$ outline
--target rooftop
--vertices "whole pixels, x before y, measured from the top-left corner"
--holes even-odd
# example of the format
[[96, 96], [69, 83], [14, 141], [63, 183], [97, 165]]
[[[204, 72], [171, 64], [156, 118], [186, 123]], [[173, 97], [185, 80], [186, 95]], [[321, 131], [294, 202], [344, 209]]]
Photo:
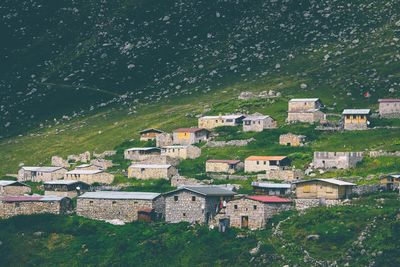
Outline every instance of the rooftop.
[[17, 181], [11, 180], [0, 180], [0, 186], [8, 186], [16, 184], [20, 185], [29, 186], [25, 184]]
[[214, 160], [210, 159], [212, 160], [208, 160], [205, 162], [214, 163], [222, 163], [233, 164], [237, 164], [241, 162], [240, 160]]
[[248, 115], [250, 116], [246, 116], [246, 118], [242, 120], [247, 121], [257, 120], [261, 120], [271, 117], [267, 115]]
[[400, 102], [400, 98], [398, 99], [380, 99], [377, 101], [381, 103], [382, 102]]
[[129, 168], [135, 168], [152, 169], [150, 168], [155, 169], [167, 169], [171, 167], [173, 165], [165, 164], [133, 164], [129, 166], [131, 167]]
[[140, 134], [144, 134], [149, 132], [164, 133], [164, 131], [153, 128], [148, 128], [150, 129], [146, 129], [139, 132]]
[[198, 128], [192, 127], [194, 128], [179, 128], [174, 131], [175, 132], [184, 132], [195, 133], [201, 131], [209, 131], [206, 129], [202, 128]]
[[80, 181], [74, 180], [52, 180], [54, 181], [50, 181], [44, 182], [44, 185], [69, 185], [79, 183], [85, 183]]
[[244, 115], [240, 114], [229, 114], [231, 115], [226, 115], [210, 116], [204, 116], [200, 118], [203, 119], [215, 119], [219, 118], [228, 119], [238, 119], [242, 117], [244, 117]]
[[131, 192], [111, 191], [99, 191], [95, 192], [87, 192], [78, 197], [79, 198], [96, 199], [115, 199], [126, 200], [130, 199], [143, 200], [152, 200], [156, 198], [161, 195], [160, 193], [144, 192]]
[[246, 160], [250, 160], [254, 161], [257, 160], [274, 161], [280, 161], [288, 158], [285, 156], [251, 156], [247, 158], [246, 159]]
[[292, 99], [288, 102], [316, 102], [320, 100], [319, 98], [295, 98], [293, 99]]
[[54, 196], [2, 196], [4, 197], [0, 197], [0, 201], [7, 202], [41, 202], [56, 201], [60, 201], [66, 197]]
[[85, 175], [85, 174], [87, 175], [101, 173], [104, 171], [102, 170], [86, 170], [77, 169], [70, 171], [66, 172], [66, 174], [80, 174]]
[[342, 113], [344, 115], [366, 115], [371, 113], [371, 110], [369, 109], [344, 109]]
[[340, 180], [332, 178], [327, 179], [323, 179], [322, 178], [318, 179], [315, 179], [299, 181], [293, 182], [296, 184], [307, 183], [309, 182], [320, 181], [324, 182], [341, 186], [355, 186], [356, 184]]
[[261, 196], [246, 196], [246, 198], [253, 200], [259, 201], [265, 203], [290, 203], [293, 201], [291, 200], [286, 198], [282, 198], [277, 196], [263, 196], [259, 195]]
[[256, 187], [271, 188], [282, 188], [289, 189], [291, 188], [291, 184], [286, 184], [270, 183], [256, 182], [252, 182], [251, 185]]
[[177, 192], [181, 191], [186, 190], [205, 196], [234, 196], [236, 193], [230, 190], [225, 189], [218, 186], [184, 186], [182, 187], [181, 187], [176, 190], [165, 193], [165, 195], [168, 195]]
[[91, 164], [82, 164], [75, 167], [76, 168], [84, 168], [94, 166]]
[[172, 145], [170, 146], [164, 146], [160, 149], [183, 149], [188, 147], [190, 146], [182, 145]]
[[126, 150], [129, 151], [143, 151], [156, 150], [160, 150], [160, 148], [154, 147], [133, 147], [135, 148], [130, 148]]
[[21, 168], [27, 171], [45, 172], [53, 172], [59, 170], [64, 168], [62, 167], [58, 167], [46, 166], [42, 167], [38, 166], [24, 166]]

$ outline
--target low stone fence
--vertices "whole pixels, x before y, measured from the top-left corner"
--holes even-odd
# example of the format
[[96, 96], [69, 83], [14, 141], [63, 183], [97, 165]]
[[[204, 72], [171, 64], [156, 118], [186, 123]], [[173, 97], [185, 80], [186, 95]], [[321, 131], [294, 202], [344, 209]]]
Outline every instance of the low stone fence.
[[361, 195], [370, 193], [377, 192], [380, 190], [381, 190], [381, 185], [377, 185], [379, 184], [375, 185], [362, 185], [354, 186], [352, 190], [352, 193], [357, 195]]
[[391, 152], [385, 151], [370, 151], [369, 154], [369, 156], [373, 158], [378, 157], [386, 156], [395, 157], [400, 157], [400, 151], [395, 151]]
[[223, 174], [209, 174], [208, 176], [213, 179], [220, 180], [226, 180], [233, 179], [242, 180], [246, 180], [254, 176], [249, 175], [245, 175]]
[[348, 203], [350, 201], [348, 200], [339, 200], [319, 199], [294, 199], [295, 205], [296, 210], [301, 211], [303, 211], [310, 208], [321, 206], [327, 206], [327, 207], [339, 205], [343, 205]]
[[249, 138], [251, 139], [241, 140], [222, 141], [210, 141], [205, 144], [204, 147], [221, 147], [232, 146], [241, 147], [246, 146], [251, 142], [256, 140], [253, 138]]

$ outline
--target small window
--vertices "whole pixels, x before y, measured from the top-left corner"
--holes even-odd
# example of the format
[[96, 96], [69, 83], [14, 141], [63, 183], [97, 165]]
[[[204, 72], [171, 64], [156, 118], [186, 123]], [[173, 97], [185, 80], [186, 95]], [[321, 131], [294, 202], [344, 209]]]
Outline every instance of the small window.
[[183, 217], [186, 217], [186, 213], [183, 213]]
[[15, 207], [20, 207], [20, 203], [15, 203]]
[[261, 164], [259, 163], [261, 162], [257, 161], [257, 165]]
[[234, 209], [237, 210], [238, 208], [238, 206], [236, 205], [234, 205]]
[[136, 202], [135, 200], [134, 204], [138, 204], [137, 200]]
[[93, 201], [89, 201], [90, 204], [93, 204]]
[[256, 210], [257, 210], [257, 205], [253, 205], [253, 209]]
[[174, 196], [174, 201], [178, 201], [179, 197], [178, 199], [178, 196]]
[[116, 204], [116, 201], [112, 201], [112, 204]]
[[192, 196], [192, 201], [196, 201], [196, 197], [194, 196]]

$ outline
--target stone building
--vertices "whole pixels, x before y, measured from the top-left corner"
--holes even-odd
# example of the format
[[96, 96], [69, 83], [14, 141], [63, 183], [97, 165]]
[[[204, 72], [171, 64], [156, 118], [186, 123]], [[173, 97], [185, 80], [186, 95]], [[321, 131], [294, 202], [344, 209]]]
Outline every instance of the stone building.
[[63, 178], [64, 175], [67, 171], [67, 169], [60, 167], [27, 167], [23, 166], [18, 172], [18, 181], [27, 181], [38, 182], [56, 180]]
[[174, 144], [173, 137], [174, 136], [170, 133], [164, 133], [157, 135], [156, 140], [156, 147], [160, 147], [171, 146]]
[[386, 188], [384, 189], [391, 190], [392, 190], [400, 188], [400, 175], [392, 174], [390, 175], [386, 175], [381, 177], [380, 180], [380, 184]]
[[290, 159], [285, 156], [251, 156], [247, 158], [246, 157], [244, 165], [245, 164], [244, 168], [245, 172], [250, 173], [254, 173], [266, 171], [270, 170], [283, 169], [291, 164], [290, 163]]
[[288, 115], [287, 122], [303, 122], [310, 123], [319, 122], [325, 119], [325, 114], [319, 110], [323, 107], [323, 105], [319, 98], [306, 98], [302, 99], [290, 99], [288, 107]]
[[253, 188], [254, 193], [258, 195], [262, 195], [277, 196], [287, 195], [291, 194], [292, 186], [291, 184], [286, 183], [280, 184], [276, 183], [260, 182], [252, 182], [251, 184]]
[[385, 118], [399, 118], [400, 116], [400, 99], [380, 99], [378, 100], [379, 104], [379, 113], [380, 117]]
[[345, 130], [365, 130], [369, 128], [370, 122], [369, 121], [371, 113], [370, 109], [345, 109], [342, 114], [343, 118], [343, 126]]
[[146, 129], [139, 132], [140, 136], [140, 141], [143, 141], [156, 140], [157, 136], [165, 132], [162, 131], [157, 129], [152, 128], [150, 129]]
[[193, 159], [197, 158], [201, 156], [201, 149], [198, 147], [190, 145], [174, 145], [172, 146], [166, 146], [161, 148], [161, 155], [164, 155], [172, 158], [183, 159]]
[[348, 169], [356, 167], [357, 163], [361, 162], [363, 159], [363, 152], [314, 152], [314, 156], [312, 164], [314, 168], [321, 169]]
[[285, 168], [267, 170], [265, 174], [262, 178], [264, 179], [271, 180], [282, 180], [287, 182], [291, 182], [295, 180], [299, 180], [304, 178], [304, 171], [299, 169], [295, 169], [289, 168], [283, 167]]
[[105, 170], [114, 166], [114, 165], [112, 161], [113, 160], [109, 160], [101, 158], [96, 158], [98, 159], [92, 159], [90, 162], [90, 164], [99, 169]]
[[225, 213], [225, 217], [229, 219], [231, 227], [239, 228], [260, 229], [265, 228], [267, 221], [275, 215], [283, 211], [293, 209], [293, 204], [292, 200], [275, 196], [268, 196], [259, 195], [255, 196], [248, 196], [233, 200], [228, 202], [226, 206]]
[[210, 137], [210, 131], [206, 129], [202, 128], [179, 128], [173, 132], [173, 138], [174, 144], [187, 145], [189, 145], [208, 141]]
[[128, 178], [133, 178], [146, 180], [149, 179], [167, 179], [167, 180], [178, 174], [178, 173], [177, 169], [173, 166], [168, 164], [134, 164], [128, 167]]
[[277, 128], [277, 121], [272, 118], [272, 117], [265, 115], [250, 115], [243, 119], [243, 131], [246, 132], [261, 132], [266, 129], [273, 129]]
[[77, 210], [76, 208], [77, 215], [98, 220], [120, 220], [124, 222], [130, 222], [140, 220], [150, 221], [151, 220], [156, 220], [164, 218], [165, 210], [165, 202], [163, 197], [160, 193], [138, 192], [128, 192], [106, 191], [99, 191], [97, 192], [88, 192], [78, 197], [77, 202]]
[[114, 175], [107, 173], [102, 170], [73, 170], [68, 172], [64, 175], [65, 180], [72, 180], [81, 181], [90, 184], [97, 183], [104, 184], [108, 184], [112, 183], [114, 179]]
[[92, 164], [82, 164], [75, 167], [76, 170], [98, 170], [102, 168], [99, 168], [99, 167]]
[[156, 147], [137, 147], [135, 148], [130, 148], [125, 150], [124, 153], [124, 158], [128, 160], [139, 161], [145, 160], [152, 156], [156, 156], [161, 154], [161, 149]]
[[165, 221], [171, 223], [178, 223], [183, 221], [191, 223], [208, 224], [218, 213], [222, 209], [225, 202], [233, 198], [236, 193], [219, 187], [211, 186], [186, 186], [164, 194], [165, 200]]
[[209, 116], [204, 116], [199, 118], [198, 121], [198, 126], [199, 128], [212, 129], [217, 127], [226, 126], [237, 126], [241, 125], [243, 120], [245, 116], [241, 114], [234, 114], [232, 115]]
[[47, 196], [56, 196], [73, 198], [78, 196], [79, 195], [90, 190], [90, 185], [84, 182], [75, 180], [56, 180], [52, 181], [49, 181], [44, 183], [44, 188], [46, 197]]
[[335, 179], [314, 179], [310, 180], [298, 181], [294, 183], [296, 186], [296, 197], [299, 199], [346, 199], [350, 197], [352, 193], [352, 188], [355, 184]]
[[70, 198], [54, 196], [0, 196], [0, 218], [5, 219], [13, 216], [22, 215], [28, 215], [45, 213], [60, 214], [66, 214], [72, 212], [73, 210], [72, 202]]
[[217, 173], [227, 173], [232, 174], [243, 169], [243, 163], [239, 160], [207, 160], [206, 163], [206, 172], [208, 173], [212, 172]]
[[306, 136], [302, 135], [297, 135], [290, 133], [286, 134], [280, 135], [279, 142], [280, 145], [291, 146], [296, 147], [300, 146], [304, 146], [304, 144], [306, 140]]
[[31, 187], [23, 183], [17, 181], [7, 180], [0, 180], [0, 196], [4, 196], [8, 195], [9, 196], [13, 196], [29, 194], [31, 193]]

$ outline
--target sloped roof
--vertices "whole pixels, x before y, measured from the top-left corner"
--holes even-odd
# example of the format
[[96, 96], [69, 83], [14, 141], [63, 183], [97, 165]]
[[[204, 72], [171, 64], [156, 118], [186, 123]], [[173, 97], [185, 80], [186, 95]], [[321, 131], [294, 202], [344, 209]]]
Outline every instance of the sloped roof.
[[75, 167], [76, 168], [84, 168], [89, 167], [94, 165], [91, 164], [82, 164]]
[[381, 102], [385, 103], [386, 102], [400, 102], [400, 98], [396, 99], [392, 99], [394, 98], [390, 99], [379, 99], [378, 102], [380, 102], [381, 104]]
[[160, 196], [161, 195], [160, 193], [146, 192], [131, 192], [111, 191], [99, 191], [95, 192], [87, 192], [78, 197], [78, 198], [87, 199], [115, 199], [126, 200], [130, 199], [145, 200], [152, 200]]
[[369, 109], [344, 109], [342, 113], [344, 115], [366, 115], [371, 113], [371, 110]]
[[28, 185], [17, 181], [11, 180], [0, 180], [0, 186], [4, 186], [17, 185], [15, 184], [19, 185], [28, 186]]
[[141, 134], [147, 133], [149, 132], [164, 133], [164, 131], [153, 128], [148, 128], [150, 129], [145, 129], [139, 132]]
[[56, 201], [60, 201], [67, 197], [53, 196], [2, 196], [4, 197], [0, 197], [0, 201], [7, 202], [41, 202]]
[[326, 179], [321, 178], [319, 179], [315, 179], [299, 181], [298, 181], [292, 183], [298, 184], [312, 182], [316, 181], [320, 181], [324, 182], [341, 186], [355, 186], [356, 184], [340, 180], [332, 178]]
[[280, 161], [288, 158], [285, 156], [251, 156], [245, 159], [246, 160], [253, 160], [251, 161], [257, 160], [274, 161]]
[[160, 148], [154, 147], [136, 147], [132, 148], [126, 149], [126, 151], [145, 151], [156, 150], [160, 150]]
[[129, 168], [136, 168], [153, 169], [167, 169], [173, 166], [169, 164], [133, 164], [129, 166], [131, 167]]
[[232, 114], [228, 115], [222, 115], [208, 116], [204, 116], [199, 119], [216, 119], [220, 118], [227, 119], [238, 119], [242, 117], [246, 117], [244, 115], [240, 114]]
[[54, 181], [50, 181], [44, 182], [44, 185], [70, 185], [78, 183], [80, 183], [87, 184], [85, 183], [80, 181], [74, 180], [52, 180]]
[[248, 115], [250, 116], [246, 116], [246, 118], [242, 120], [245, 121], [261, 120], [268, 118], [270, 118], [270, 116], [269, 115]]
[[202, 128], [198, 128], [192, 127], [194, 128], [179, 128], [173, 131], [176, 132], [184, 132], [195, 133], [201, 131], [205, 131], [209, 132], [209, 130]]
[[252, 182], [251, 185], [256, 187], [269, 188], [277, 188], [282, 189], [280, 188], [289, 189], [291, 188], [291, 184], [281, 183], [270, 183], [256, 182]]
[[165, 195], [167, 195], [186, 190], [205, 196], [232, 196], [236, 194], [235, 192], [222, 188], [218, 186], [184, 186], [175, 190], [165, 193]]
[[292, 200], [285, 198], [283, 198], [276, 196], [256, 195], [258, 196], [246, 196], [246, 198], [253, 200], [254, 200], [265, 203], [291, 203], [292, 201]]
[[59, 167], [45, 166], [44, 167], [38, 166], [24, 166], [21, 168], [27, 171], [31, 171], [44, 172], [53, 172], [58, 170], [63, 169], [63, 167]]
[[214, 163], [220, 163], [233, 164], [237, 164], [241, 162], [240, 160], [208, 160], [205, 162]]
[[289, 102], [316, 102], [320, 100], [319, 98], [293, 98], [295, 99], [290, 99]]
[[101, 173], [105, 172], [102, 170], [88, 170], [74, 169], [76, 170], [69, 171], [65, 174], [78, 174], [87, 175]]

